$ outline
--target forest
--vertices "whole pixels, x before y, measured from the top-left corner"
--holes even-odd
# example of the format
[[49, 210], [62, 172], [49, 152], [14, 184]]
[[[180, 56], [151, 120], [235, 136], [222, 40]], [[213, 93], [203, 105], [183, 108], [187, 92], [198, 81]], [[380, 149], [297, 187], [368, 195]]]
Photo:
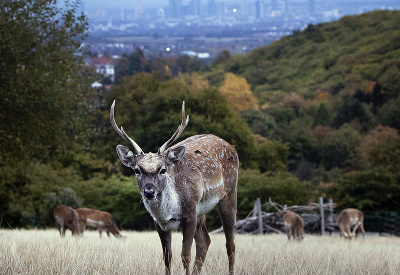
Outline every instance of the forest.
[[[152, 220], [143, 205], [132, 170], [122, 165], [114, 148], [119, 144], [127, 145], [110, 126], [109, 111], [111, 104], [116, 99], [116, 120], [145, 152], [155, 152], [173, 133], [180, 122], [181, 101], [186, 101], [186, 112], [191, 119], [180, 140], [196, 134], [211, 133], [224, 139], [236, 147], [240, 160], [238, 191], [238, 218], [243, 218], [252, 210], [255, 198], [271, 198], [278, 203], [291, 205], [313, 202], [320, 196], [334, 199], [339, 208], [354, 207], [364, 210], [400, 211], [400, 11], [376, 11], [355, 16], [347, 16], [335, 22], [313, 25], [245, 55], [230, 55], [229, 51], [222, 51], [209, 67], [186, 55], [174, 59], [146, 58], [139, 48], [134, 53], [122, 57], [116, 65], [116, 82], [108, 89], [91, 89], [91, 83], [100, 77], [83, 64], [84, 50], [81, 45], [88, 33], [85, 15], [76, 15], [75, 6], [58, 7], [55, 1], [7, 1], [0, 2], [0, 134], [0, 227], [23, 228], [54, 227], [53, 209], [61, 203], [75, 208], [83, 206], [110, 212], [119, 228], [133, 230], [155, 229]], [[213, 211], [207, 218], [211, 228], [221, 226], [217, 213]]]

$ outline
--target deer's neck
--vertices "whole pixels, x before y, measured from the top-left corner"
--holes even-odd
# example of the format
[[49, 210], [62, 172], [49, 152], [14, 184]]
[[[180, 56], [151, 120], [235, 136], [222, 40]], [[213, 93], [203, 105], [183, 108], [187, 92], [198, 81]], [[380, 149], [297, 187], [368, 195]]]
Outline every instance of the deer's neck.
[[178, 230], [180, 224], [180, 220], [182, 216], [181, 211], [181, 204], [179, 195], [175, 187], [173, 180], [169, 179], [166, 186], [156, 199], [150, 200], [143, 198], [144, 204], [147, 210], [151, 215], [155, 222], [157, 222], [163, 230], [169, 231], [173, 231]]

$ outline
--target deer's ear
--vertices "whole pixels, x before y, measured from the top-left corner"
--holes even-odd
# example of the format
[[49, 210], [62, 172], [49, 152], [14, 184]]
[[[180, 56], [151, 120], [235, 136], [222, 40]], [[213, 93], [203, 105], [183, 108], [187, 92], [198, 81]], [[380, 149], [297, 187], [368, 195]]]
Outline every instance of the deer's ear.
[[128, 147], [122, 145], [118, 145], [116, 148], [116, 150], [120, 159], [125, 166], [130, 167], [134, 167], [134, 166], [136, 163], [136, 156], [132, 153], [134, 152], [130, 151]]
[[183, 146], [179, 146], [179, 147], [172, 149], [168, 150], [166, 161], [167, 166], [171, 166], [175, 164], [180, 162], [183, 157], [185, 153], [185, 147]]

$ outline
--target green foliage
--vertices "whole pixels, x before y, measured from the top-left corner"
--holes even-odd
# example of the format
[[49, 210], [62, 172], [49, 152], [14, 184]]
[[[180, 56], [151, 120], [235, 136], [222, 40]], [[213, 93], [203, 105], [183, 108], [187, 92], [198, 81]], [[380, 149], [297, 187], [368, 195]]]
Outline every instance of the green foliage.
[[81, 86], [80, 79], [87, 74], [82, 68], [80, 61], [75, 54], [86, 34], [87, 25], [84, 15], [76, 16], [75, 7], [68, 3], [62, 8], [55, 0], [25, 1], [4, 0], [0, 5], [0, 71], [0, 141], [2, 145], [0, 150], [1, 162], [27, 160], [34, 158], [41, 160], [52, 158], [70, 146], [79, 130], [78, 117], [77, 113], [83, 108], [86, 97], [85, 88]]
[[[125, 130], [141, 147], [145, 151], [156, 151], [176, 129], [181, 120], [180, 112], [182, 101], [186, 101], [186, 111], [190, 116], [190, 122], [181, 137], [185, 138], [195, 134], [211, 133], [221, 137], [236, 147], [243, 166], [245, 167], [250, 165], [255, 146], [252, 134], [245, 122], [234, 112], [228, 107], [225, 97], [215, 88], [207, 88], [195, 93], [190, 92], [188, 85], [178, 80], [162, 82], [150, 75], [140, 74], [131, 78], [127, 78], [107, 96], [107, 106], [111, 105], [112, 100], [116, 99], [116, 120], [118, 124], [123, 126]], [[114, 146], [123, 141], [109, 126], [111, 136], [115, 137], [113, 142]]]
[[321, 162], [327, 170], [329, 170], [335, 167], [342, 168], [348, 167], [349, 162], [351, 157], [355, 156], [356, 148], [361, 144], [361, 138], [358, 132], [352, 128], [349, 124], [344, 124], [340, 129], [329, 132], [322, 142], [321, 145]]
[[41, 226], [52, 226], [54, 223], [53, 216], [53, 212], [55, 208], [59, 205], [66, 205], [71, 207], [75, 209], [81, 207], [82, 203], [80, 198], [78, 198], [74, 190], [68, 187], [63, 189], [58, 192], [48, 192], [44, 194], [43, 203], [39, 209], [40, 217], [40, 222]]
[[312, 161], [315, 161], [317, 152], [316, 153], [317, 147], [316, 149], [317, 143], [309, 124], [306, 120], [302, 120], [296, 119], [288, 125], [283, 125], [280, 131], [278, 139], [288, 144], [289, 148], [289, 154], [288, 161], [289, 169], [295, 169], [297, 165], [300, 160], [305, 159]]
[[332, 120], [332, 115], [330, 111], [328, 109], [326, 105], [327, 104], [320, 104], [314, 116], [314, 122], [313, 126], [321, 125], [326, 126], [331, 124]]
[[287, 165], [288, 153], [289, 149], [287, 144], [283, 144], [277, 141], [265, 140], [258, 145], [257, 152], [258, 156], [256, 159], [259, 169], [261, 173], [268, 172], [276, 173], [277, 172], [282, 172], [287, 171]]
[[381, 167], [391, 172], [396, 175], [400, 175], [400, 164], [398, 160], [400, 153], [400, 137], [397, 130], [386, 126], [378, 126], [369, 133], [364, 139], [363, 143], [360, 148], [361, 153], [366, 159], [372, 167]]
[[390, 100], [379, 109], [377, 116], [378, 121], [383, 125], [389, 126], [396, 129], [400, 130], [400, 96], [399, 96], [395, 99]]
[[260, 135], [264, 137], [270, 137], [272, 136], [272, 132], [276, 131], [276, 126], [277, 128], [275, 121], [272, 116], [263, 113], [259, 111], [253, 110], [248, 110], [241, 112], [241, 117], [245, 119], [250, 128], [254, 134], [256, 134]]
[[231, 56], [229, 51], [228, 50], [224, 50], [222, 51], [221, 51], [213, 61], [212, 63], [212, 67], [214, 67], [226, 60], [230, 58]]
[[270, 196], [274, 201], [278, 201], [282, 204], [294, 205], [299, 204], [303, 204], [313, 200], [315, 200], [315, 194], [309, 182], [302, 182], [288, 172], [281, 172], [274, 175], [263, 175], [257, 170], [248, 169], [239, 171], [238, 196], [238, 218], [245, 218], [250, 211], [253, 210], [254, 202], [257, 198], [261, 198], [265, 203]]
[[342, 208], [352, 207], [364, 210], [382, 210], [391, 211], [399, 209], [400, 189], [400, 178], [396, 176], [384, 169], [380, 168], [374, 168], [374, 169], [346, 174], [334, 185], [328, 189], [328, 193], [340, 206]]
[[188, 73], [200, 71], [204, 66], [204, 64], [199, 60], [195, 58], [191, 57], [187, 55], [182, 55], [177, 58], [176, 63], [179, 69], [179, 72], [182, 73]]

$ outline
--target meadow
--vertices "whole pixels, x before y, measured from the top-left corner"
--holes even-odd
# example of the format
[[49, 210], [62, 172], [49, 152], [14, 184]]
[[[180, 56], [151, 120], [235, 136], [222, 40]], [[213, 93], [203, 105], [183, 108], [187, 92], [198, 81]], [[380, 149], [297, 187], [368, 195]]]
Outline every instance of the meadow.
[[[109, 238], [104, 235], [101, 239], [96, 231], [86, 231], [84, 237], [74, 238], [68, 230], [66, 238], [61, 239], [57, 230], [0, 230], [0, 274], [164, 274], [164, 267], [160, 242], [156, 232], [139, 232], [123, 231], [124, 239]], [[356, 240], [347, 241], [337, 236], [306, 236], [303, 242], [288, 242], [285, 235], [236, 235], [236, 274], [400, 274], [400, 238], [390, 237], [367, 236], [364, 240], [360, 238]], [[224, 234], [210, 234], [212, 242], [205, 263], [202, 274], [227, 274], [228, 268], [225, 246]], [[180, 258], [182, 235], [178, 233], [173, 233], [173, 274], [183, 274]], [[195, 253], [193, 245], [192, 256]]]

